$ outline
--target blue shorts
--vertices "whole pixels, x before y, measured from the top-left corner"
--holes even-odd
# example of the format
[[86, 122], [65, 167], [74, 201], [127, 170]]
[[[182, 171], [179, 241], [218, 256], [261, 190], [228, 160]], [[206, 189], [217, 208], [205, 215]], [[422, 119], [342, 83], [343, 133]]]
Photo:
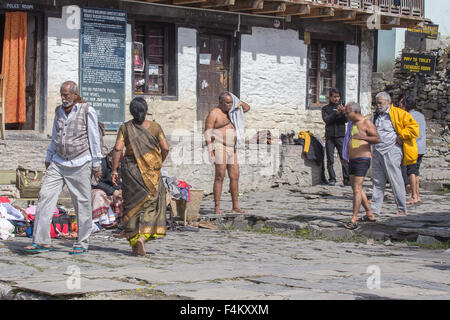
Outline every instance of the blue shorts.
[[407, 174], [408, 176], [412, 174], [415, 174], [416, 176], [420, 176], [420, 172], [419, 171], [423, 156], [423, 154], [422, 154], [420, 155], [419, 155], [416, 163], [411, 165], [406, 166]]
[[365, 176], [367, 172], [370, 167], [371, 162], [371, 158], [356, 158], [354, 159], [350, 159], [349, 164], [349, 175], [352, 175], [360, 177], [365, 177]]

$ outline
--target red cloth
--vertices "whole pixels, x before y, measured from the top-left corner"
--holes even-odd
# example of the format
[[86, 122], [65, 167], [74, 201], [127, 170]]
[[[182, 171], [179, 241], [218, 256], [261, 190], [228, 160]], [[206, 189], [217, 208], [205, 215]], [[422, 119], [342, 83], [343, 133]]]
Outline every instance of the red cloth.
[[0, 196], [0, 203], [10, 203], [10, 202], [9, 198]]
[[191, 200], [191, 198], [190, 187], [188, 183], [184, 181], [178, 180], [177, 186], [180, 188], [187, 189], [188, 191], [189, 200], [188, 202], [192, 201]]

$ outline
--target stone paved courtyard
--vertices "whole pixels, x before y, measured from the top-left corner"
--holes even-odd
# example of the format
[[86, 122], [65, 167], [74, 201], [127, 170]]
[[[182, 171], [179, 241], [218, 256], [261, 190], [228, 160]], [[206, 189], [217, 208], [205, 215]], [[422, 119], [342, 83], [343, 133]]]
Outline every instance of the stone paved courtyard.
[[[218, 223], [220, 230], [198, 229], [194, 231], [169, 230], [165, 239], [156, 240], [147, 245], [149, 253], [144, 257], [132, 257], [126, 241], [113, 236], [114, 231], [106, 230], [92, 234], [89, 254], [74, 256], [68, 254], [72, 240], [54, 240], [55, 251], [31, 255], [23, 253], [22, 247], [30, 243], [29, 239], [20, 237], [0, 242], [0, 292], [2, 299], [50, 299], [54, 298], [75, 299], [212, 299], [216, 300], [251, 299], [339, 299], [450, 299], [450, 252], [443, 243], [434, 249], [421, 248], [416, 242], [397, 241], [384, 238], [378, 240], [366, 235], [363, 240], [342, 233], [341, 220], [349, 219], [351, 212], [351, 188], [310, 188], [291, 190], [280, 187], [264, 192], [250, 192], [241, 196], [242, 207], [249, 210], [242, 218], [229, 215], [220, 221], [210, 214], [213, 196], [205, 196], [199, 217]], [[379, 221], [392, 224], [430, 230], [431, 217], [440, 217], [433, 222], [443, 226], [440, 231], [448, 230], [450, 203], [448, 194], [431, 193], [423, 195], [422, 204], [410, 209], [408, 217], [396, 217], [389, 213]], [[318, 236], [324, 230], [335, 233], [334, 241]], [[385, 212], [395, 211], [388, 194]], [[229, 196], [225, 194], [223, 208], [230, 211]], [[263, 218], [264, 226], [242, 221], [258, 221], [257, 216]], [[309, 231], [309, 237], [300, 237], [303, 230]], [[376, 230], [386, 237], [386, 232]]]

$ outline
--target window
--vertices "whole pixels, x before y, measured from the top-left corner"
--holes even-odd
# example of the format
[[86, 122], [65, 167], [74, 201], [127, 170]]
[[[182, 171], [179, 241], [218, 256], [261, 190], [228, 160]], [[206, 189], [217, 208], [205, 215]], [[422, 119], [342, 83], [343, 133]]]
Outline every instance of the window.
[[[26, 27], [27, 39], [26, 44], [25, 87], [25, 107], [24, 111], [25, 115], [25, 123], [8, 122], [6, 119], [5, 129], [10, 130], [37, 130], [39, 127], [39, 99], [40, 95], [38, 70], [39, 70], [40, 45], [39, 36], [41, 29], [41, 19], [39, 16], [32, 13], [27, 13], [27, 23]], [[0, 11], [0, 73], [2, 69], [3, 58], [3, 51], [5, 43], [5, 38], [4, 34], [5, 26], [5, 11]]]
[[312, 41], [309, 47], [308, 54], [308, 69], [307, 102], [308, 106], [322, 106], [328, 104], [328, 98], [330, 89], [336, 87], [337, 70], [336, 66], [337, 56], [337, 51], [338, 47], [337, 43], [330, 42]]
[[173, 78], [175, 67], [174, 59], [175, 53], [175, 29], [173, 25], [162, 23], [136, 23], [134, 29], [134, 56], [133, 60], [134, 76], [134, 92], [138, 95], [172, 95], [176, 94], [176, 87], [174, 90]]

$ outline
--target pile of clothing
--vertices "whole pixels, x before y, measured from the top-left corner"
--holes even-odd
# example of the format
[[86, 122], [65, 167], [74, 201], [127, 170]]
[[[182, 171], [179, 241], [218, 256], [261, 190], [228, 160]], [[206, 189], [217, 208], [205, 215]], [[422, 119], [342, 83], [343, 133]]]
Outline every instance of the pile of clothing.
[[14, 237], [15, 233], [14, 234], [15, 228], [15, 224], [19, 222], [26, 222], [24, 215], [16, 208], [11, 205], [9, 199], [5, 197], [0, 197], [0, 240], [6, 240], [10, 238]]
[[175, 177], [169, 177], [167, 172], [163, 170], [161, 170], [162, 180], [166, 189], [167, 190], [168, 190], [173, 200], [178, 200], [182, 199], [186, 201], [186, 202], [190, 202], [191, 200], [191, 193], [190, 191], [192, 187], [186, 182], [184, 181], [179, 180]]
[[[36, 210], [36, 206], [31, 205], [26, 208], [22, 208], [11, 204], [9, 199], [4, 197], [0, 197], [0, 239], [6, 240], [15, 236], [21, 236], [32, 237], [33, 231], [33, 225], [35, 220]], [[71, 215], [69, 210], [63, 207], [58, 207], [54, 209], [50, 230], [50, 236], [53, 238], [67, 238], [72, 239], [77, 237], [77, 225], [74, 213]]]
[[327, 184], [327, 180], [325, 174], [325, 144], [323, 140], [319, 137], [315, 135], [308, 131], [300, 131], [298, 134], [298, 140], [295, 140], [296, 144], [303, 145], [303, 152], [305, 155], [306, 159], [310, 160], [314, 160], [320, 168], [321, 172], [320, 183], [323, 184]]

